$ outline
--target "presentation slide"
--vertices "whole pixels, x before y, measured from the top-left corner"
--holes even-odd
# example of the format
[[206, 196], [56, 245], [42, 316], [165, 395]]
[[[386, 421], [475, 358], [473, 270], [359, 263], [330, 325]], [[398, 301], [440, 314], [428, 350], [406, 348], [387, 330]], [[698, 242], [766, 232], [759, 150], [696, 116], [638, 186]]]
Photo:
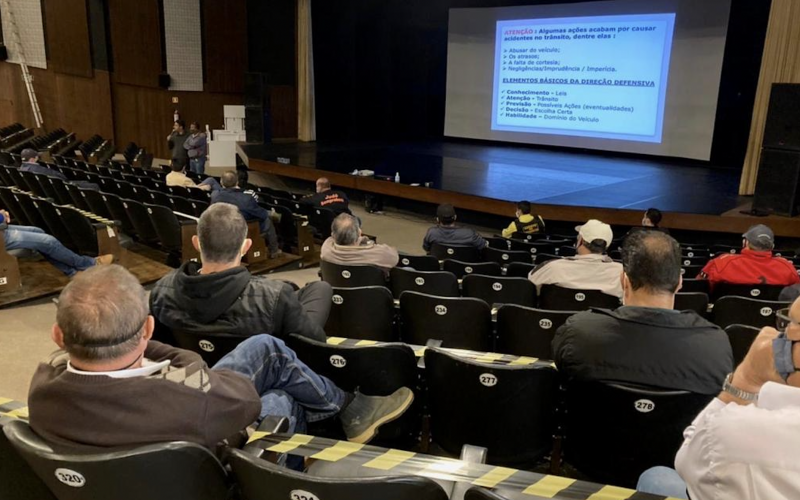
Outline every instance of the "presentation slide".
[[668, 82], [670, 55], [675, 15], [668, 14], [547, 19], [533, 19], [497, 22], [492, 123], [492, 130], [541, 133], [653, 142], [661, 142], [665, 95]]
[[484, 8], [454, 8], [449, 11], [447, 82], [444, 136], [707, 160], [711, 153], [731, 0], [607, 0], [601, 1]]

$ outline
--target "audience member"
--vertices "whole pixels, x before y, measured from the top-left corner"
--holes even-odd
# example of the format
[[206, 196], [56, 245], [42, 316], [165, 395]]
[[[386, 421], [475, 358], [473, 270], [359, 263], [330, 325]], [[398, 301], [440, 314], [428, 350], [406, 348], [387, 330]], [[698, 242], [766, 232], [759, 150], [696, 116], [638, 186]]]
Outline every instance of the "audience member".
[[172, 171], [167, 175], [165, 180], [167, 186], [179, 186], [189, 188], [197, 188], [208, 191], [217, 191], [221, 189], [221, 187], [218, 181], [212, 177], [208, 177], [199, 184], [196, 183], [185, 174], [185, 162], [179, 160], [175, 160], [171, 163], [170, 167]]
[[650, 208], [645, 211], [641, 222], [641, 226], [632, 228], [626, 235], [625, 238], [626, 238], [633, 233], [639, 231], [659, 231], [669, 235], [670, 233], [668, 229], [660, 227], [660, 223], [663, 217], [662, 212], [656, 208]]
[[794, 302], [798, 298], [800, 298], [800, 284], [794, 284], [796, 285], [791, 285], [784, 288], [781, 291], [778, 298], [779, 301]]
[[381, 268], [388, 274], [389, 270], [398, 264], [399, 256], [396, 249], [384, 244], [378, 244], [363, 235], [358, 218], [349, 214], [343, 213], [336, 217], [332, 224], [332, 236], [326, 239], [321, 248], [320, 256], [321, 260], [335, 264], [346, 265], [373, 265]]
[[344, 192], [332, 189], [330, 181], [327, 178], [323, 177], [316, 180], [316, 194], [307, 196], [303, 198], [303, 202], [317, 208], [324, 208], [332, 210], [337, 216], [343, 213], [350, 214], [352, 213], [349, 208], [349, 200], [347, 196]]
[[772, 251], [774, 247], [774, 232], [764, 224], [758, 224], [750, 228], [743, 236], [743, 249], [740, 254], [723, 254], [707, 263], [698, 277], [708, 279], [712, 289], [715, 284], [723, 282], [728, 283], [750, 285], [761, 284], [786, 286], [800, 283], [800, 278], [792, 263], [783, 258], [773, 256]]
[[429, 228], [424, 238], [422, 246], [426, 252], [430, 252], [431, 248], [434, 243], [443, 245], [458, 246], [470, 246], [481, 249], [487, 246], [487, 241], [471, 228], [461, 227], [456, 225], [457, 216], [454, 207], [450, 204], [441, 204], [437, 208], [436, 226]]
[[508, 227], [502, 230], [502, 236], [505, 238], [511, 238], [517, 233], [524, 235], [543, 233], [545, 230], [545, 224], [542, 218], [538, 215], [531, 214], [531, 204], [527, 201], [521, 201], [517, 203], [517, 209], [515, 213], [516, 219], [510, 223]]
[[733, 364], [731, 347], [725, 332], [692, 311], [674, 311], [674, 297], [681, 285], [681, 249], [675, 240], [661, 232], [638, 232], [628, 237], [623, 248], [623, 272], [618, 277], [622, 284], [624, 305], [615, 310], [595, 309], [574, 315], [557, 331], [552, 344], [554, 356], [559, 371], [567, 380], [620, 382], [706, 394], [716, 394]]
[[236, 206], [247, 220], [258, 220], [260, 225], [260, 232], [265, 237], [271, 258], [275, 258], [282, 254], [278, 242], [277, 233], [273, 224], [270, 218], [270, 212], [259, 205], [255, 197], [251, 194], [245, 193], [239, 188], [238, 181], [238, 174], [234, 171], [225, 171], [221, 178], [222, 189], [211, 194], [211, 204], [223, 202], [229, 203]]
[[152, 290], [150, 298], [151, 310], [156, 319], [167, 328], [199, 333], [227, 333], [243, 335], [269, 334], [284, 339], [294, 333], [316, 340], [325, 341], [324, 327], [331, 307], [332, 290], [329, 284], [319, 281], [313, 282], [296, 292], [285, 282], [251, 274], [240, 262], [252, 243], [247, 237], [247, 224], [236, 207], [226, 203], [217, 203], [210, 206], [200, 217], [196, 234], [191, 241], [201, 254], [202, 264], [190, 260], [158, 281]]
[[761, 330], [741, 364], [725, 380], [716, 398], [701, 412], [684, 432], [685, 440], [675, 459], [676, 471], [662, 466], [646, 471], [640, 479], [638, 489], [645, 492], [687, 499], [686, 490], [693, 500], [730, 499], [744, 500], [800, 498], [800, 464], [797, 459], [800, 442], [800, 376], [797, 369], [800, 364], [800, 301], [795, 301], [789, 309], [778, 312], [778, 329], [767, 327]]
[[20, 171], [44, 175], [72, 184], [81, 188], [100, 190], [99, 185], [92, 182], [79, 180], [71, 181], [61, 172], [53, 168], [43, 166], [38, 163], [39, 159], [38, 152], [30, 148], [25, 148], [21, 153], [22, 163], [20, 167]]
[[550, 284], [572, 289], [599, 290], [604, 293], [622, 298], [623, 292], [619, 278], [622, 271], [622, 265], [614, 261], [609, 257], [604, 255], [613, 238], [613, 233], [610, 226], [598, 220], [593, 219], [588, 221], [583, 225], [575, 227], [578, 234], [576, 249], [577, 255], [560, 259], [550, 260], [536, 267], [529, 275], [529, 279], [540, 290], [542, 285]]
[[400, 416], [413, 401], [413, 392], [403, 387], [386, 398], [347, 393], [310, 369], [280, 340], [268, 335], [256, 335], [245, 341], [210, 369], [197, 354], [152, 341], [154, 318], [148, 315], [146, 291], [130, 273], [117, 265], [88, 271], [75, 279], [61, 293], [51, 337], [61, 350], [39, 365], [32, 379], [28, 402], [31, 425], [34, 431], [50, 443], [89, 447], [115, 447], [174, 441], [191, 441], [211, 448], [268, 415], [290, 418], [292, 432], [306, 432], [306, 423], [338, 415], [348, 440], [360, 443], [369, 441], [381, 425]]
[[184, 146], [189, 134], [185, 129], [185, 122], [182, 120], [178, 120], [174, 122], [172, 131], [167, 138], [168, 147], [171, 152], [171, 160], [181, 160], [185, 164], [189, 159], [187, 150]]
[[78, 255], [65, 247], [54, 237], [45, 233], [41, 228], [29, 226], [11, 225], [11, 216], [6, 210], [0, 210], [0, 227], [7, 251], [24, 249], [38, 252], [55, 267], [69, 277], [74, 276], [77, 272], [86, 270], [96, 265], [108, 265], [112, 263], [114, 258], [110, 253], [95, 258]]
[[236, 173], [237, 173], [238, 185], [243, 192], [250, 195], [258, 202], [260, 199], [258, 193], [258, 188], [254, 185], [249, 182], [249, 176], [248, 172], [246, 168], [241, 169], [237, 168]]
[[191, 171], [200, 174], [204, 174], [207, 152], [207, 139], [206, 134], [201, 131], [200, 126], [198, 122], [192, 122], [190, 125], [190, 134], [185, 141], [183, 147], [187, 150], [187, 154]]

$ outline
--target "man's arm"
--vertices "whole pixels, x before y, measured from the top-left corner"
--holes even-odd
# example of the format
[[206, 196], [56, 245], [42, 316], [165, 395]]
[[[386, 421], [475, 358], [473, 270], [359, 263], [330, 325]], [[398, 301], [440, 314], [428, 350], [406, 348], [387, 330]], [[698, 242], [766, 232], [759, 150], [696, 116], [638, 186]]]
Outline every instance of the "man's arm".
[[502, 237], [506, 238], [510, 238], [517, 230], [516, 226], [515, 221], [512, 221], [507, 228], [503, 229], [502, 232]]
[[431, 248], [432, 243], [431, 242], [431, 230], [430, 227], [428, 231], [427, 231], [422, 243], [422, 247], [425, 252], [429, 253]]
[[327, 338], [323, 328], [313, 322], [304, 311], [292, 288], [288, 284], [284, 284], [281, 290], [279, 298], [276, 304], [276, 310], [274, 314], [276, 321], [274, 335], [282, 339], [286, 339], [290, 334], [295, 333], [310, 339], [325, 342]]
[[257, 219], [262, 222], [267, 220], [269, 217], [269, 212], [258, 204], [256, 200], [248, 195], [244, 207], [240, 209], [246, 219]]
[[488, 242], [480, 235], [477, 232], [473, 231], [474, 235], [473, 241], [473, 245], [479, 249], [482, 249], [488, 246]]

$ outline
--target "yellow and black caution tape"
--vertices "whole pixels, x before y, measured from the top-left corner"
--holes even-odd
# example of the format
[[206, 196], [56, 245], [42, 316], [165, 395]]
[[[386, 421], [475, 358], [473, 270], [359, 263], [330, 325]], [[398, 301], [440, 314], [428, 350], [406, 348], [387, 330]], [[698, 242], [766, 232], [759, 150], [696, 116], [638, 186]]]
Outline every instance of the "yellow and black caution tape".
[[25, 403], [6, 398], [0, 397], [0, 427], [12, 419], [17, 419], [28, 420], [28, 409]]

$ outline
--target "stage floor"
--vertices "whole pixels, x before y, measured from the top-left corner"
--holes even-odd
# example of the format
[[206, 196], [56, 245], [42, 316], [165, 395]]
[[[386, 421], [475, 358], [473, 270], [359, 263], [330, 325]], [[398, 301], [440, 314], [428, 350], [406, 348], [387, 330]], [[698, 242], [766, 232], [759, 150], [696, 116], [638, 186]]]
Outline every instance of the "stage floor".
[[242, 150], [249, 158], [330, 172], [349, 173], [356, 169], [374, 170], [375, 174], [393, 177], [399, 171], [402, 184], [431, 182], [434, 189], [511, 202], [526, 199], [537, 204], [631, 210], [642, 210], [656, 206], [663, 211], [693, 214], [720, 215], [741, 205], [746, 201], [737, 194], [741, 171], [733, 169], [683, 165], [673, 160], [615, 157], [606, 154], [558, 151], [510, 145], [488, 145], [458, 141], [432, 141], [428, 142], [380, 143], [311, 143], [295, 142], [241, 145]]

